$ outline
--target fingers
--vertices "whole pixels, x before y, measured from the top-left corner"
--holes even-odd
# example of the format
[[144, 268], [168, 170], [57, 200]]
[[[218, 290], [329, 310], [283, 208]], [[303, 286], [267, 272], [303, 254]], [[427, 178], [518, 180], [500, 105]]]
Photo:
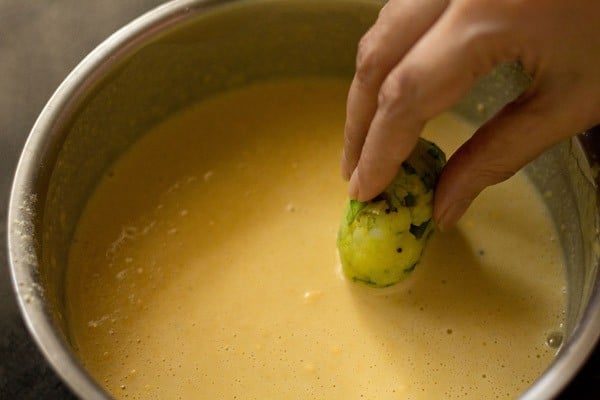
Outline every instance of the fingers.
[[[598, 104], [595, 100], [600, 86], [597, 73], [587, 58], [597, 46], [593, 33], [584, 35], [578, 24], [567, 18], [577, 32], [575, 46], [555, 30], [563, 21], [562, 8], [554, 8], [549, 3], [545, 16], [536, 19], [542, 10], [525, 2], [463, 1], [422, 0], [438, 6], [426, 19], [418, 20], [419, 13], [425, 11], [409, 0], [390, 1], [371, 31], [363, 38], [357, 60], [357, 72], [348, 97], [343, 164], [343, 176], [351, 175], [349, 187], [350, 197], [365, 201], [379, 194], [394, 177], [401, 163], [411, 152], [426, 121], [455, 104], [480, 76], [484, 75], [500, 62], [519, 59], [534, 78], [535, 91], [507, 107], [483, 127], [456, 152], [445, 168], [437, 189], [433, 217], [443, 230], [453, 225], [483, 188], [506, 179], [550, 146], [598, 122]], [[392, 23], [405, 17], [403, 24], [416, 24], [403, 32], [406, 36], [394, 36], [401, 29]], [[401, 6], [416, 13], [408, 19]], [[553, 40], [547, 40], [547, 32], [553, 33]], [[587, 44], [583, 55], [577, 49]], [[545, 26], [540, 25], [544, 20], [550, 21]]]
[[573, 120], [572, 116], [566, 115], [571, 111], [561, 110], [557, 100], [565, 97], [549, 94], [542, 96], [531, 96], [527, 100], [510, 104], [497, 115], [478, 130], [472, 138], [463, 144], [451, 158], [445, 167], [437, 187], [434, 205], [434, 219], [441, 230], [446, 230], [453, 226], [466, 210], [477, 195], [486, 187], [504, 181], [548, 148], [573, 134], [572, 130], [578, 128], [566, 124]]
[[387, 75], [406, 53], [423, 33], [427, 31], [447, 6], [449, 0], [392, 0], [387, 3], [381, 11], [378, 19], [374, 25], [360, 41], [357, 56], [356, 74], [351, 85], [348, 97], [344, 148], [342, 159], [342, 174], [345, 179], [349, 179], [358, 162], [368, 129], [377, 107], [377, 98], [380, 86]]
[[400, 63], [391, 70], [379, 89], [377, 108], [367, 133], [358, 164], [351, 177], [349, 191], [352, 198], [365, 201], [379, 194], [395, 176], [400, 165], [410, 154], [425, 123], [428, 119], [451, 107], [466, 93], [476, 79], [491, 70], [496, 63], [507, 57], [509, 53], [503, 51], [496, 34], [497, 26], [477, 26], [465, 20], [465, 12], [452, 3], [431, 29], [413, 46]]

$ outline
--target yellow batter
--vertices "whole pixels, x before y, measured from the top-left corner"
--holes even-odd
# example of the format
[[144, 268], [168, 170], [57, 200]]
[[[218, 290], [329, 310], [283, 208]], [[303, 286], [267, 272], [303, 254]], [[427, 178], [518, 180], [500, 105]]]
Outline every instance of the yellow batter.
[[[556, 351], [546, 345], [546, 336], [560, 330], [565, 306], [562, 256], [543, 204], [523, 174], [484, 192], [453, 232], [433, 235], [413, 276], [390, 291], [365, 288], [342, 279], [334, 243], [348, 187], [338, 175], [347, 81], [314, 79], [261, 84], [221, 95], [192, 107], [153, 129], [117, 162], [101, 182], [83, 214], [72, 246], [67, 284], [72, 342], [92, 375], [118, 399], [476, 399], [515, 398], [550, 364]], [[448, 114], [432, 122], [425, 133], [449, 154], [470, 134], [470, 127]]]

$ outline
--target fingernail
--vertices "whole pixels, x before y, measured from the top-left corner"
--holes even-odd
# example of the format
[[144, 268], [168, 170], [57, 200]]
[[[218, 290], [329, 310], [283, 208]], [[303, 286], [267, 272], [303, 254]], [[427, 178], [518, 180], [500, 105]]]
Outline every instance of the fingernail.
[[359, 183], [358, 172], [358, 168], [356, 168], [352, 174], [350, 178], [349, 187], [349, 195], [350, 199], [357, 199], [359, 196]]
[[453, 227], [460, 218], [465, 212], [468, 208], [472, 202], [472, 199], [460, 199], [450, 205], [442, 215], [437, 225], [439, 230], [442, 232], [445, 232]]

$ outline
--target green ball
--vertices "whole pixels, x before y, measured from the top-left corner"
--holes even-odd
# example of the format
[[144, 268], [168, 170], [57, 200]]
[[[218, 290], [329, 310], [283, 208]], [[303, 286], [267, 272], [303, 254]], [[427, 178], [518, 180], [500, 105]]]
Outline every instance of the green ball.
[[432, 215], [434, 190], [446, 160], [444, 152], [433, 143], [420, 138], [410, 157], [405, 161], [393, 181], [384, 192], [368, 202], [349, 201], [338, 232], [337, 245], [344, 273], [349, 279], [375, 287], [387, 287], [399, 282], [405, 278], [414, 270], [420, 259], [427, 240], [433, 229]]

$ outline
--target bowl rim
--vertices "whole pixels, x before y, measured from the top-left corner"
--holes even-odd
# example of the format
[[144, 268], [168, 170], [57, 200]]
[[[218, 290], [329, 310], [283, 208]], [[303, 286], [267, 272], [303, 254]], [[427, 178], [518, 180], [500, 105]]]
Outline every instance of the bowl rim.
[[148, 41], [156, 37], [169, 28], [191, 18], [201, 11], [231, 2], [236, 0], [173, 0], [148, 11], [117, 30], [86, 55], [61, 83], [44, 106], [33, 126], [22, 149], [12, 181], [9, 198], [6, 228], [8, 265], [13, 288], [22, 318], [37, 347], [60, 378], [75, 394], [85, 399], [104, 400], [112, 398], [108, 392], [97, 383], [85, 369], [57, 328], [52, 313], [44, 301], [44, 292], [39, 279], [35, 239], [32, 234], [35, 230], [34, 221], [36, 217], [34, 209], [37, 199], [34, 188], [40, 176], [39, 168], [47, 149], [48, 136], [70, 116], [77, 104], [102, 76], [115, 65], [134, 53]]

